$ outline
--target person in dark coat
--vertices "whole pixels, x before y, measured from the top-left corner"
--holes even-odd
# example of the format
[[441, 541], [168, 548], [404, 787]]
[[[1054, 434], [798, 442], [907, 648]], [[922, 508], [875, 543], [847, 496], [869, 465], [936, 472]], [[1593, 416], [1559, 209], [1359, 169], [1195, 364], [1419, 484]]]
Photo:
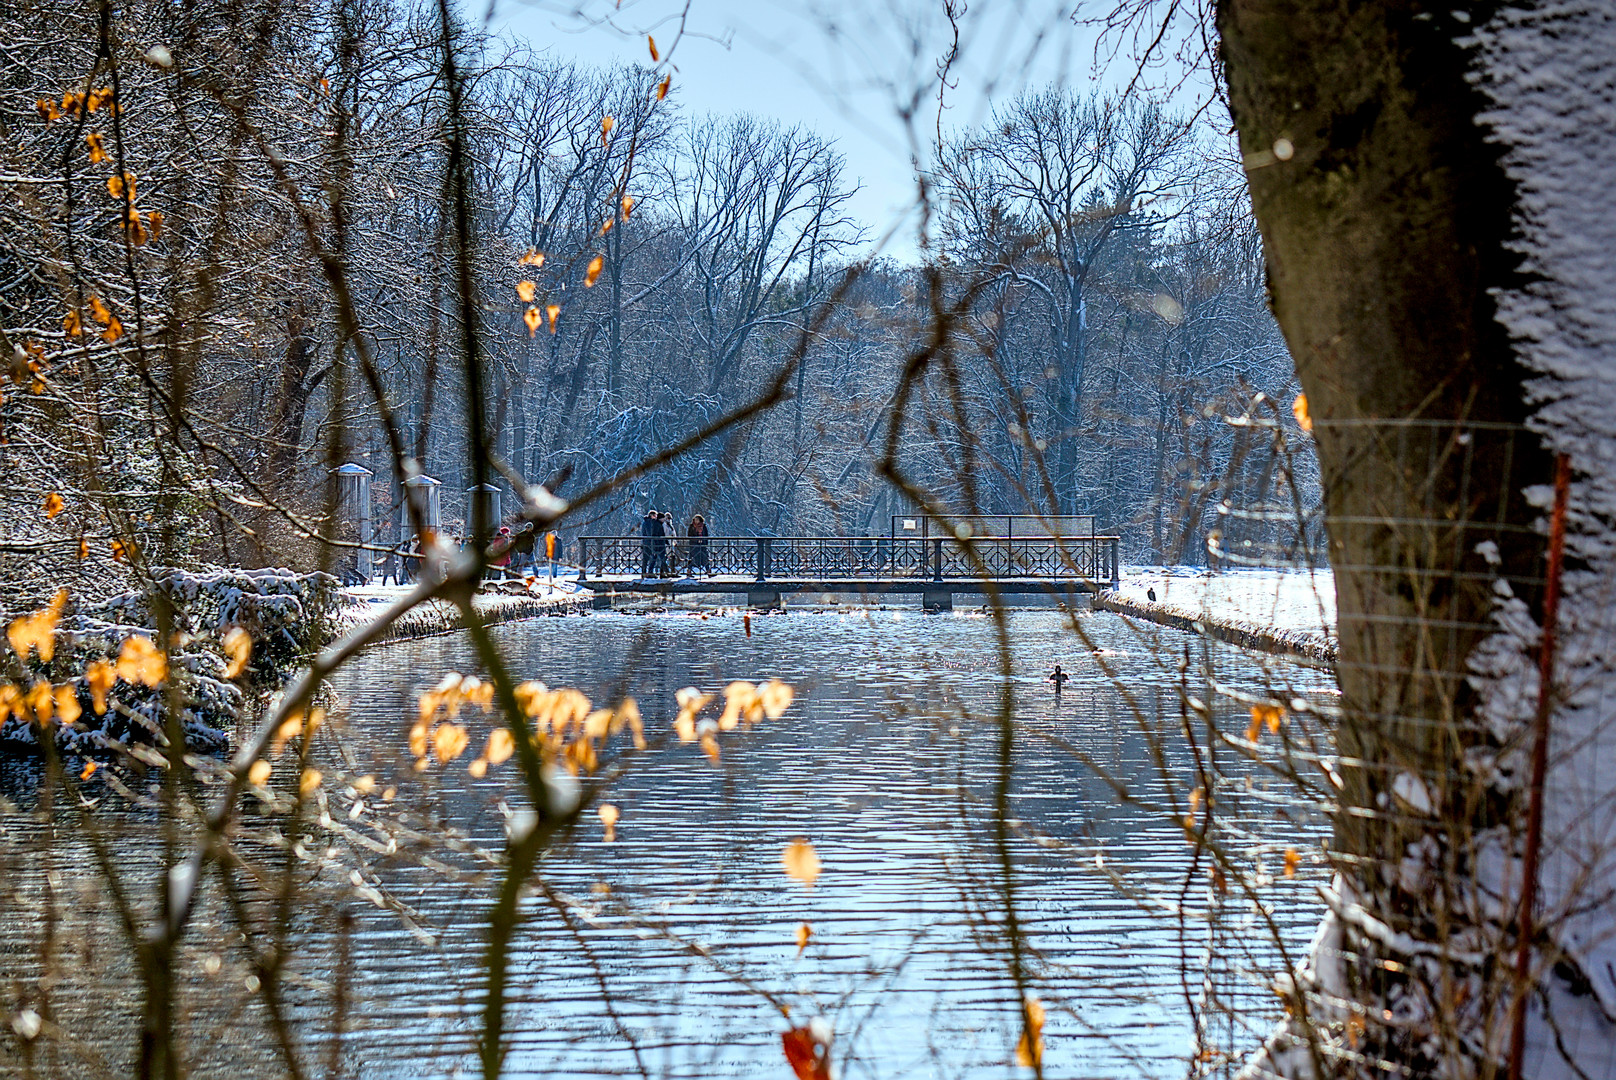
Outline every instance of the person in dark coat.
[[664, 511], [659, 513], [660, 530], [654, 541], [657, 572], [659, 577], [671, 576], [670, 544], [669, 537], [676, 535], [672, 517], [669, 512]]
[[691, 520], [687, 527], [689, 570], [694, 577], [704, 573], [710, 574], [709, 543], [710, 532], [703, 516], [697, 513]]
[[659, 567], [660, 552], [658, 547], [657, 538], [665, 536], [665, 531], [658, 512], [654, 510], [648, 510], [641, 524], [642, 579], [654, 577]]

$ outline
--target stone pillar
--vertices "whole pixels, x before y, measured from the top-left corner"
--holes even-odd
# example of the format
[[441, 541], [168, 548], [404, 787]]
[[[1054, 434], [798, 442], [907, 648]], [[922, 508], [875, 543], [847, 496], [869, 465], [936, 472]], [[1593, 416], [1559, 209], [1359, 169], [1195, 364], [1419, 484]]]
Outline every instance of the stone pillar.
[[497, 530], [501, 521], [501, 492], [494, 484], [484, 484], [467, 488], [467, 517], [466, 526], [468, 538], [474, 534], [479, 508], [486, 514], [487, 526], [491, 537]]
[[782, 593], [777, 589], [752, 589], [747, 592], [748, 600], [748, 607], [760, 610], [783, 610]]
[[[349, 462], [334, 470], [338, 487], [338, 523], [342, 540], [355, 540], [362, 545], [368, 545], [375, 541], [372, 524], [371, 491], [372, 471], [356, 463]], [[340, 557], [344, 567], [351, 569], [354, 575], [365, 582], [370, 582], [372, 567], [371, 553], [367, 546], [356, 549], [344, 549]]]
[[439, 493], [441, 482], [429, 476], [419, 475], [403, 481], [404, 501], [400, 506], [400, 522], [399, 535], [402, 541], [414, 534], [414, 529], [407, 503], [412, 500], [419, 502], [426, 527], [435, 533], [441, 530], [441, 507]]
[[932, 612], [953, 611], [952, 590], [945, 588], [929, 588], [922, 593], [922, 607], [924, 611]]

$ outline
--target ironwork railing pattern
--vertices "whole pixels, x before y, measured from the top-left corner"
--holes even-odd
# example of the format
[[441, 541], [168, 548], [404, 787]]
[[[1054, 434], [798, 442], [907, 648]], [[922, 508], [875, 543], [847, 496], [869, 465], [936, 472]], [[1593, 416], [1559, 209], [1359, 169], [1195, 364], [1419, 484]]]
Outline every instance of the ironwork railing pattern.
[[1118, 537], [1030, 538], [979, 538], [966, 545], [951, 538], [863, 537], [711, 537], [702, 546], [682, 537], [667, 537], [661, 550], [640, 536], [588, 536], [580, 538], [579, 559], [585, 577], [625, 576], [647, 580], [683, 578], [689, 576], [748, 576], [760, 582], [772, 579], [965, 580], [1002, 580], [1033, 579], [1115, 584], [1119, 580]]

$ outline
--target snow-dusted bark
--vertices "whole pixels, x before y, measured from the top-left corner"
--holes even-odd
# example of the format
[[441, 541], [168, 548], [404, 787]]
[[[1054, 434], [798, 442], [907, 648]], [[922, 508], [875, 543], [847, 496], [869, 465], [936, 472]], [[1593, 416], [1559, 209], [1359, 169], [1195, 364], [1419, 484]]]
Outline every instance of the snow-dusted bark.
[[[1548, 0], [1503, 11], [1479, 30], [1483, 86], [1497, 105], [1486, 119], [1508, 150], [1505, 167], [1518, 186], [1517, 224], [1530, 285], [1500, 295], [1498, 308], [1523, 360], [1540, 376], [1531, 384], [1537, 423], [1551, 447], [1569, 454], [1574, 471], [1568, 506], [1564, 585], [1545, 807], [1539, 914], [1548, 938], [1536, 959], [1542, 992], [1530, 1013], [1525, 1076], [1616, 1077], [1616, 7], [1607, 0]], [[1532, 663], [1503, 663], [1498, 644], [1487, 690], [1496, 716], [1529, 714], [1538, 681]], [[1533, 493], [1546, 507], [1550, 492]]]

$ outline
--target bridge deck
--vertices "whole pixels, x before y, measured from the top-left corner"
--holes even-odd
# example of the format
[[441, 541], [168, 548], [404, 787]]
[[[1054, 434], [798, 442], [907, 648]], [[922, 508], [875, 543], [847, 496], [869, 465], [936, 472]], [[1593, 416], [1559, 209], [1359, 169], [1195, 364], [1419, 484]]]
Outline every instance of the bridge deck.
[[874, 595], [919, 594], [942, 591], [968, 593], [987, 593], [991, 588], [1003, 594], [1039, 594], [1060, 595], [1073, 592], [1096, 592], [1111, 586], [1111, 582], [1064, 578], [947, 579], [850, 577], [834, 578], [771, 577], [761, 581], [750, 575], [718, 575], [700, 578], [646, 579], [636, 575], [617, 574], [589, 577], [579, 583], [598, 593], [621, 592], [679, 595], [704, 593], [737, 594], [772, 591], [782, 593], [838, 593]]

